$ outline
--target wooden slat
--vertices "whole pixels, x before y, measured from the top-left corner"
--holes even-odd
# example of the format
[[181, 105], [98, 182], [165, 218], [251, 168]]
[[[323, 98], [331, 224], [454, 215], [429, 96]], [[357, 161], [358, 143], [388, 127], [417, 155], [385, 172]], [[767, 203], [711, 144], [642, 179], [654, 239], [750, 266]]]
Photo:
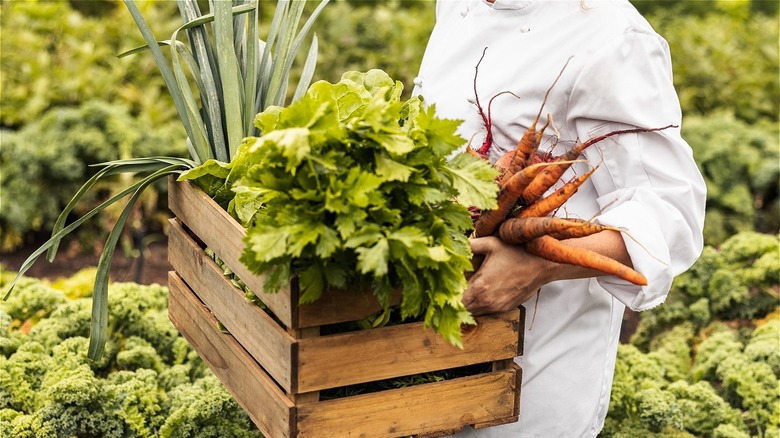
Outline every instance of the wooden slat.
[[296, 408], [285, 396], [273, 381], [241, 346], [228, 334], [220, 332], [217, 328], [217, 321], [194, 295], [183, 281], [174, 271], [169, 276], [169, 317], [175, 326], [193, 347], [265, 436], [277, 438], [296, 436], [295, 428]]
[[[383, 309], [371, 292], [354, 289], [346, 290], [326, 290], [320, 298], [315, 303], [299, 305], [297, 326], [302, 327], [312, 327], [362, 319]], [[400, 294], [396, 294], [390, 302], [395, 305], [400, 302]]]
[[224, 277], [222, 271], [188, 235], [178, 222], [172, 219], [169, 223], [169, 258], [171, 265], [195, 294], [243, 347], [287, 392], [291, 392], [292, 346], [295, 341], [285, 330], [264, 311], [244, 297], [244, 293]]
[[195, 187], [189, 182], [176, 182], [172, 177], [169, 181], [169, 207], [174, 214], [226, 263], [229, 268], [257, 295], [286, 326], [292, 326], [295, 318], [293, 314], [295, 307], [290, 303], [296, 301], [298, 297], [291, 297], [292, 291], [288, 288], [282, 290], [277, 293], [269, 294], [263, 292], [263, 277], [251, 273], [245, 265], [239, 260], [244, 247], [243, 239], [246, 234], [245, 229], [238, 223], [223, 209], [201, 190]]
[[526, 317], [527, 313], [525, 307], [521, 305], [518, 308], [520, 312], [519, 337], [519, 345], [518, 356], [523, 355], [525, 326]]
[[245, 229], [217, 204], [201, 190], [189, 182], [177, 182], [172, 177], [169, 181], [169, 207], [175, 215], [224, 261], [227, 265], [271, 310], [282, 322], [285, 326], [293, 328], [304, 328], [357, 320], [372, 314], [382, 309], [371, 292], [356, 290], [327, 290], [315, 304], [297, 305], [297, 288], [289, 287], [271, 295], [263, 292], [263, 277], [252, 273], [239, 260], [244, 247]]
[[298, 371], [297, 386], [300, 391], [312, 391], [402, 376], [506, 359], [510, 360], [519, 354], [519, 326], [520, 314], [517, 309], [506, 313], [477, 317], [477, 326], [467, 326], [462, 333], [464, 348], [460, 349], [451, 345], [441, 336], [432, 330], [424, 328], [423, 323], [412, 323], [333, 335], [301, 339], [297, 343]]
[[515, 386], [516, 391], [514, 405], [514, 409], [511, 417], [497, 418], [488, 421], [471, 424], [476, 429], [490, 427], [519, 421], [520, 407], [520, 392], [522, 381], [522, 369], [517, 364], [513, 362], [510, 367], [516, 371], [515, 378]]
[[507, 370], [391, 390], [316, 403], [301, 404], [298, 408], [298, 438], [317, 437], [397, 437], [415, 434], [432, 434], [436, 432], [457, 430], [467, 425], [502, 419], [517, 421], [515, 413], [519, 402], [516, 376], [517, 368]]

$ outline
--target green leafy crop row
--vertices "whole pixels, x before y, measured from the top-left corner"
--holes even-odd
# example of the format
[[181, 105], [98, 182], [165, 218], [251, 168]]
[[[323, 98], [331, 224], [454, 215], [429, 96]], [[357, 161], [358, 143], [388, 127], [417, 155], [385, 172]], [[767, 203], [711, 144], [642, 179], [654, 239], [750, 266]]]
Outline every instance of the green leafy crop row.
[[[109, 322], [112, 336], [100, 362], [89, 361], [85, 355], [91, 314], [90, 299], [94, 270], [86, 270], [71, 278], [52, 283], [26, 278], [19, 283], [17, 292], [0, 307], [0, 436], [29, 437], [91, 436], [260, 437], [248, 419], [166, 318], [167, 289], [158, 285], [144, 286], [128, 283], [112, 284]], [[734, 236], [718, 248], [707, 247], [701, 260], [688, 272], [677, 279], [667, 304], [643, 313], [640, 328], [631, 343], [619, 346], [610, 408], [602, 437], [714, 437], [721, 438], [780, 437], [780, 365], [779, 244], [779, 237], [746, 232]], [[13, 272], [0, 276], [0, 286], [12, 278]]]
[[[101, 15], [94, 16], [80, 13], [70, 3], [98, 4], [94, 2], [42, 1], [4, 1], [0, 10], [0, 25], [4, 31], [0, 42], [0, 67], [2, 71], [0, 81], [3, 97], [0, 101], [0, 127], [18, 129], [37, 120], [51, 108], [66, 106], [77, 106], [86, 101], [95, 99], [126, 104], [134, 115], [141, 115], [148, 124], [171, 121], [176, 115], [152, 57], [116, 58], [121, 52], [144, 44], [131, 17], [119, 2], [101, 2], [109, 7], [101, 9]], [[142, 4], [144, 11], [167, 36], [174, 30], [177, 11], [175, 2], [152, 2]]]
[[694, 156], [707, 184], [707, 208], [704, 231], [705, 243], [712, 245], [719, 245], [731, 236], [741, 231], [777, 232], [780, 227], [780, 148], [778, 141], [780, 134], [777, 123], [756, 122], [750, 125], [727, 112], [718, 112], [703, 116], [687, 116], [683, 123], [683, 135], [691, 146]]
[[642, 313], [639, 326], [630, 343], [619, 346], [611, 403], [603, 437], [780, 437], [780, 288], [780, 236], [741, 231], [718, 247], [706, 246], [702, 256], [691, 269], [676, 279], [666, 304]]
[[642, 312], [639, 325], [632, 338], [632, 343], [646, 349], [652, 339], [668, 328], [684, 322], [693, 324], [694, 329], [699, 330], [714, 321], [723, 320], [748, 321], [762, 317], [773, 310], [780, 302], [780, 236], [747, 231], [736, 234], [718, 247], [706, 246], [701, 256], [689, 270], [676, 278], [666, 302], [652, 311]]
[[[91, 361], [86, 357], [91, 310], [91, 286], [96, 270], [90, 269], [57, 283], [50, 283], [28, 278], [23, 279], [14, 295], [0, 305], [0, 436], [23, 438], [96, 437], [244, 438], [261, 437], [246, 415], [180, 335], [167, 318], [167, 288], [158, 285], [142, 286], [131, 283], [116, 283], [109, 288], [112, 295], [109, 320], [113, 327], [108, 347], [100, 362]], [[8, 282], [14, 273], [5, 272], [0, 279], [0, 285]]]
[[[684, 115], [705, 115], [718, 111], [731, 111], [741, 120], [750, 123], [765, 121], [776, 123], [780, 114], [780, 100], [776, 99], [780, 91], [780, 77], [778, 71], [780, 29], [777, 11], [772, 15], [741, 13], [725, 13], [714, 7], [702, 14], [685, 14], [676, 9], [664, 7], [666, 2], [653, 2], [661, 6], [647, 17], [660, 34], [668, 41], [674, 63], [674, 83], [679, 95]], [[733, 1], [715, 1], [721, 5], [746, 3]], [[687, 1], [678, 3], [707, 4], [699, 1], [692, 2]]]
[[[0, 187], [4, 200], [13, 198], [13, 202], [3, 202], [0, 211], [0, 251], [12, 250], [22, 244], [26, 235], [38, 231], [49, 231], [68, 200], [78, 191], [79, 187], [98, 170], [88, 166], [98, 163], [125, 158], [164, 155], [182, 156], [186, 155], [186, 146], [181, 140], [182, 131], [178, 125], [170, 123], [150, 131], [139, 119], [132, 117], [126, 107], [101, 101], [91, 101], [74, 108], [59, 108], [50, 110], [37, 120], [18, 131], [3, 131], [0, 152]], [[105, 199], [98, 199], [100, 193], [111, 195], [116, 188], [111, 184], [118, 181], [118, 177], [104, 182], [101, 190], [95, 191], [94, 199], [86, 200], [74, 214], [81, 215]], [[147, 205], [147, 222], [153, 221], [153, 213], [161, 210], [150, 191]], [[102, 236], [111, 224], [104, 224], [92, 232]], [[111, 215], [101, 218], [110, 223]], [[156, 192], [164, 191], [166, 186], [160, 186]], [[167, 204], [163, 196], [162, 210]]]
[[755, 328], [750, 330], [737, 330], [724, 323], [716, 322], [696, 332], [690, 323], [680, 324], [658, 336], [653, 341], [648, 352], [643, 352], [633, 344], [620, 344], [609, 411], [602, 437], [708, 437], [729, 438], [780, 437], [780, 352], [777, 347], [780, 336], [780, 308], [763, 320], [755, 322]]

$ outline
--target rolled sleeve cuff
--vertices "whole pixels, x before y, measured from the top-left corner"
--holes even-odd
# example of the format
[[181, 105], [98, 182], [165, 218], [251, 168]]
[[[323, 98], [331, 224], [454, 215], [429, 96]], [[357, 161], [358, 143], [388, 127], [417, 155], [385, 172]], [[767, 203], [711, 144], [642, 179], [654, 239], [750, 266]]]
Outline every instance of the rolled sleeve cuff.
[[[665, 229], [667, 234], [658, 226], [658, 215], [652, 213], [652, 208], [647, 205], [655, 204], [634, 199], [623, 203], [617, 207], [602, 214], [597, 219], [599, 223], [623, 229], [623, 236], [626, 247], [631, 258], [634, 269], [646, 277], [648, 282], [647, 286], [639, 286], [613, 276], [605, 276], [597, 279], [600, 285], [633, 311], [642, 311], [658, 306], [664, 302], [675, 276], [687, 269], [695, 258], [695, 251], [690, 245], [687, 250], [679, 248], [685, 246], [682, 242], [670, 240], [669, 230], [689, 230], [688, 225], [678, 216], [677, 220], [667, 217]], [[683, 237], [677, 236], [678, 240], [688, 241]], [[675, 258], [670, 257], [674, 252]]]

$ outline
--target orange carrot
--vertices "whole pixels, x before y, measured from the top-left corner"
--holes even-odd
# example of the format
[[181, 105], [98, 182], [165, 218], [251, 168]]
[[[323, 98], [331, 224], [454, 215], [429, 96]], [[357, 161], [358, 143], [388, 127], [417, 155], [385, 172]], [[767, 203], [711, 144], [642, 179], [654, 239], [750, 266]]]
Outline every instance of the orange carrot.
[[530, 198], [526, 198], [526, 193], [530, 190], [536, 190], [535, 185], [548, 187], [555, 183], [545, 179], [550, 176], [545, 174], [545, 172], [540, 172], [538, 176], [526, 187], [521, 198], [523, 202], [528, 206], [520, 212], [519, 217], [541, 217], [546, 216], [562, 206], [596, 170], [598, 165], [584, 174], [573, 179], [548, 196], [544, 198], [536, 200]]
[[595, 223], [582, 220], [578, 226], [574, 226], [550, 233], [548, 235], [559, 240], [564, 240], [568, 239], [588, 236], [603, 231], [609, 230], [623, 232], [626, 230], [619, 228]]
[[508, 218], [499, 226], [499, 236], [503, 242], [514, 244], [518, 244], [527, 242], [535, 238], [545, 235], [549, 235], [552, 230], [559, 230], [576, 225], [576, 221], [570, 221], [566, 219], [553, 217], [529, 217], [525, 218]]
[[526, 242], [538, 237], [569, 228], [579, 226], [581, 221], [554, 217], [528, 217], [526, 218], [508, 218], [499, 226], [499, 236], [503, 242], [513, 244], [517, 244]]
[[526, 166], [538, 149], [545, 130], [551, 121], [551, 116], [549, 116], [546, 124], [537, 132], [536, 127], [549, 95], [555, 85], [562, 75], [568, 64], [571, 58], [569, 58], [545, 94], [537, 116], [529, 127], [525, 132], [518, 143], [512, 162], [511, 170], [513, 173], [518, 171]]
[[550, 116], [545, 124], [538, 132], [536, 128], [540, 113], [525, 132], [518, 143], [517, 148], [513, 151], [512, 158], [509, 168], [511, 173], [515, 173], [526, 166], [537, 151], [541, 142], [545, 130], [550, 123]]
[[534, 183], [527, 189], [523, 195], [523, 201], [529, 205], [539, 199], [568, 169], [574, 161], [578, 159], [585, 149], [594, 144], [616, 135], [622, 134], [651, 132], [663, 130], [678, 126], [676, 125], [669, 125], [659, 128], [636, 128], [612, 131], [602, 135], [590, 139], [576, 145], [557, 158], [555, 162], [560, 162], [560, 165], [551, 166], [544, 170], [540, 177], [541, 178], [539, 184]]
[[587, 221], [583, 219], [571, 218], [545, 217], [508, 218], [499, 226], [499, 235], [503, 242], [514, 244], [520, 244], [541, 236], [546, 235], [561, 240], [591, 235], [605, 230], [624, 231], [618, 228]]
[[647, 280], [642, 274], [627, 266], [611, 258], [589, 250], [568, 245], [550, 236], [541, 236], [526, 243], [526, 250], [530, 253], [542, 258], [558, 263], [580, 266], [616, 276], [637, 285], [647, 285]]
[[580, 156], [583, 148], [579, 148], [577, 145], [553, 161], [554, 165], [550, 166], [540, 173], [538, 179], [530, 185], [524, 192], [522, 196], [522, 200], [526, 205], [530, 205], [538, 201], [561, 177], [570, 166], [572, 162]]
[[496, 231], [507, 215], [512, 209], [528, 184], [532, 181], [537, 174], [543, 170], [547, 163], [539, 163], [539, 164], [527, 167], [510, 178], [505, 185], [500, 188], [498, 195], [498, 208], [494, 210], [483, 211], [475, 224], [474, 237], [483, 237], [491, 235]]

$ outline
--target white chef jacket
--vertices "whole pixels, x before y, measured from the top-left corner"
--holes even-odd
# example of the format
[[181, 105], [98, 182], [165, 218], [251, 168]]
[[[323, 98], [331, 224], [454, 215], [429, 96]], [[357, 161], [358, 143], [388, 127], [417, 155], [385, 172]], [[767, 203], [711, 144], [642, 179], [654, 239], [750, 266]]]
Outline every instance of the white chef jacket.
[[[459, 132], [477, 148], [487, 132], [474, 102], [477, 96], [485, 112], [493, 95], [509, 90], [492, 101], [491, 116], [495, 144], [490, 151], [491, 161], [512, 148], [539, 111], [543, 97], [569, 58], [569, 62], [547, 100], [539, 127], [550, 113], [559, 135], [548, 127], [540, 149], [558, 154], [576, 142], [613, 130], [637, 127], [652, 128], [681, 123], [681, 112], [673, 84], [669, 49], [667, 44], [626, 0], [551, 0], [543, 1], [497, 0], [492, 4], [484, 0], [439, 0], [436, 5], [436, 22], [415, 83], [414, 94], [422, 96], [427, 104], [435, 104], [439, 117], [464, 120]], [[590, 219], [626, 229], [624, 239], [635, 268], [647, 277], [649, 284], [642, 288], [612, 276], [548, 283], [538, 296], [526, 302], [524, 354], [515, 360], [524, 369], [519, 422], [480, 430], [466, 429], [457, 436], [504, 437], [593, 437], [601, 430], [608, 408], [617, 347], [625, 306], [640, 312], [663, 303], [674, 276], [689, 268], [702, 251], [705, 186], [688, 146], [677, 129], [617, 136], [591, 146], [585, 153], [588, 163], [577, 164], [561, 179], [565, 181], [599, 163], [599, 168], [557, 214]], [[478, 70], [475, 93], [475, 67], [485, 52]]]

